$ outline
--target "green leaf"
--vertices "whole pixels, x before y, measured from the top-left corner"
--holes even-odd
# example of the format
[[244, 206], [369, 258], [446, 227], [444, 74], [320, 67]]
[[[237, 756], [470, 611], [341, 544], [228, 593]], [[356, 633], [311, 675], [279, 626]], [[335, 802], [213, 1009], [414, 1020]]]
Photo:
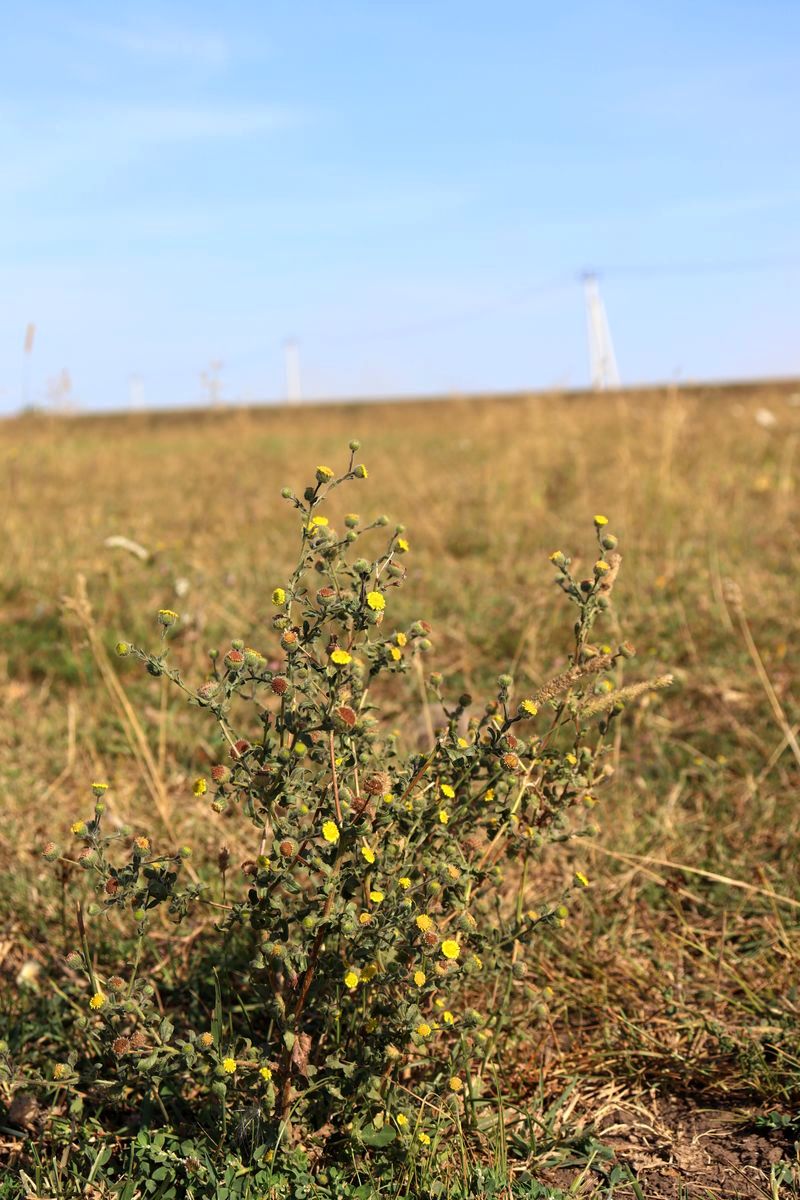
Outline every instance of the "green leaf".
[[218, 1047], [221, 1044], [223, 1019], [221, 991], [218, 973], [215, 967], [213, 972], [215, 996], [215, 1001], [211, 1024], [211, 1032]]
[[386, 1124], [380, 1129], [376, 1129], [373, 1124], [361, 1130], [357, 1131], [357, 1135], [362, 1143], [367, 1146], [377, 1148], [385, 1147], [393, 1142], [396, 1138], [397, 1134], [395, 1129], [391, 1124]]

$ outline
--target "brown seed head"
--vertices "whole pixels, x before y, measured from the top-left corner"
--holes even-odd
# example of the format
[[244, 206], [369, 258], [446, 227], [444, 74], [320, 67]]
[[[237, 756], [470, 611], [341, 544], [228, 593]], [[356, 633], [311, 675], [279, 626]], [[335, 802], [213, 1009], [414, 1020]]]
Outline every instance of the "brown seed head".
[[335, 709], [335, 713], [339, 721], [347, 728], [352, 728], [356, 725], [357, 715], [354, 709], [347, 705], [340, 705]]
[[384, 794], [389, 790], [390, 784], [390, 779], [388, 774], [384, 772], [378, 772], [366, 778], [363, 786], [365, 791], [370, 795], [376, 796]]

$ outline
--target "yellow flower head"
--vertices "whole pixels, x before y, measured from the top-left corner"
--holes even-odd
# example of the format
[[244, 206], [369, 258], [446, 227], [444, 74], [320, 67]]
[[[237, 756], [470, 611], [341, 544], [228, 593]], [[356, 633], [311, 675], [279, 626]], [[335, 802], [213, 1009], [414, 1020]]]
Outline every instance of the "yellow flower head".
[[333, 470], [329, 467], [325, 465], [318, 465], [316, 469], [316, 477], [319, 482], [323, 483], [333, 478], [334, 474]]
[[439, 785], [441, 792], [446, 798], [451, 799], [455, 798], [455, 792], [453, 788], [450, 784], [444, 784]]
[[574, 877], [576, 882], [583, 887], [589, 887], [589, 881], [585, 874], [580, 871], [576, 872]]
[[450, 1077], [449, 1084], [449, 1089], [455, 1093], [460, 1092], [464, 1087], [462, 1080], [458, 1077]]
[[179, 614], [173, 610], [169, 609], [159, 609], [157, 615], [159, 623], [166, 628], [173, 626], [179, 619]]
[[207, 791], [207, 781], [201, 777], [194, 781], [192, 790], [195, 796], [203, 796]]
[[376, 857], [375, 852], [366, 844], [361, 847], [361, 854], [362, 856], [368, 864], [374, 864]]
[[271, 596], [272, 602], [275, 606], [283, 606], [286, 600], [286, 593], [283, 587], [276, 587], [273, 591]]
[[398, 881], [400, 887], [404, 890], [408, 890], [411, 885], [412, 880], [408, 877], [400, 877]]
[[345, 665], [351, 662], [352, 657], [345, 649], [337, 648], [330, 654], [331, 661], [337, 665]]
[[225, 1073], [233, 1075], [237, 1068], [237, 1064], [235, 1059], [231, 1057], [227, 1057], [223, 1059], [222, 1068]]
[[393, 661], [400, 661], [402, 658], [402, 653], [400, 649], [396, 646], [392, 646], [390, 649], [390, 655]]
[[206, 1031], [198, 1039], [202, 1047], [209, 1048], [214, 1045], [214, 1037], [210, 1032]]
[[442, 942], [441, 949], [443, 955], [450, 960], [454, 960], [458, 958], [460, 953], [460, 946], [455, 940], [449, 939]]
[[414, 972], [413, 979], [416, 986], [420, 987], [424, 986], [427, 977], [423, 971], [418, 970]]
[[268, 1066], [263, 1066], [259, 1071], [259, 1075], [265, 1082], [269, 1082], [272, 1078], [272, 1069]]
[[371, 914], [367, 912], [362, 912], [359, 916], [358, 920], [360, 924], [365, 926], [371, 924], [372, 920]]
[[312, 517], [307, 526], [308, 531], [317, 528], [323, 528], [329, 526], [329, 519], [325, 516], [317, 515]]
[[446, 809], [440, 809], [438, 815], [439, 822], [445, 825], [449, 822], [449, 815]]
[[70, 1069], [68, 1065], [64, 1063], [57, 1063], [53, 1070], [53, 1080], [60, 1080], [68, 1076]]
[[95, 796], [100, 797], [106, 790], [107, 792], [109, 786], [107, 782], [93, 782], [91, 786]]
[[445, 1024], [449, 1025], [453, 1025], [455, 1022], [455, 1018], [453, 1013], [449, 1010], [445, 1010], [443, 1014], [443, 1020]]
[[604, 560], [598, 560], [594, 565], [594, 572], [596, 575], [600, 575], [604, 574], [610, 570], [610, 564]]
[[385, 609], [385, 598], [380, 592], [372, 591], [367, 594], [366, 599], [367, 605], [374, 611], [381, 611]]
[[80, 820], [73, 823], [70, 828], [72, 835], [80, 836], [86, 833], [87, 829], [86, 822]]
[[426, 932], [432, 929], [434, 925], [433, 919], [428, 914], [421, 914], [416, 917], [416, 925], [421, 932]]
[[357, 987], [360, 980], [359, 973], [351, 967], [346, 972], [344, 976], [344, 981], [345, 985], [349, 990], [353, 990]]
[[426, 1146], [430, 1145], [431, 1138], [423, 1131], [419, 1131], [417, 1135], [419, 1141], [422, 1145]]
[[484, 795], [484, 800], [487, 804], [494, 800], [495, 793], [493, 788], [488, 788]]
[[417, 1034], [422, 1037], [429, 1037], [432, 1031], [431, 1026], [426, 1022], [422, 1022], [418, 1026], [416, 1030]]
[[405, 647], [407, 644], [407, 636], [404, 632], [400, 631], [394, 635], [394, 639], [396, 643], [399, 647]]
[[384, 893], [378, 890], [374, 890], [369, 892], [369, 899], [374, 903], [379, 904], [385, 899]]
[[531, 717], [535, 717], [538, 713], [538, 707], [532, 699], [524, 699], [519, 706], [521, 712]]
[[338, 825], [332, 820], [326, 820], [322, 826], [322, 835], [327, 842], [334, 844], [338, 842], [340, 835]]
[[403, 1113], [399, 1113], [396, 1117], [396, 1122], [399, 1128], [403, 1128], [408, 1125], [408, 1119]]
[[106, 998], [104, 994], [98, 991], [91, 998], [89, 1002], [89, 1007], [93, 1010], [98, 1010], [103, 1007], [106, 1002]]
[[608, 524], [608, 518], [602, 515], [595, 515], [593, 519], [595, 526], [599, 528]]
[[399, 553], [406, 553], [410, 550], [410, 546], [407, 540], [401, 537], [397, 540], [396, 544], [396, 548]]

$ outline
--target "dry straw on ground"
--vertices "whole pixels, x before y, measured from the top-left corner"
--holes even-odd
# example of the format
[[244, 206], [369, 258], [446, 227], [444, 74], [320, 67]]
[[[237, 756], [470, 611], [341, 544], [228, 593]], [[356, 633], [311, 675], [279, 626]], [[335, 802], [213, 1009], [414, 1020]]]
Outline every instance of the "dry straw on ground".
[[[551, 1099], [574, 1085], [570, 1120], [609, 1128], [608, 1139], [638, 1168], [646, 1197], [683, 1194], [769, 1194], [770, 1158], [792, 1159], [791, 1136], [772, 1131], [768, 1151], [726, 1161], [759, 1114], [792, 1112], [800, 1094], [797, 970], [800, 947], [796, 869], [798, 752], [797, 470], [800, 409], [778, 388], [772, 395], [673, 393], [631, 398], [542, 398], [344, 409], [7, 423], [0, 430], [5, 495], [0, 780], [2, 786], [0, 972], [7, 988], [47, 987], [25, 964], [48, 963], [61, 905], [37, 856], [41, 843], [64, 834], [64, 823], [90, 778], [109, 777], [111, 818], [134, 821], [155, 805], [166, 829], [217, 854], [228, 830], [192, 805], [191, 781], [208, 754], [166, 692], [162, 698], [106, 657], [115, 640], [141, 632], [143, 613], [178, 604], [189, 620], [180, 651], [189, 666], [224, 635], [248, 638], [268, 620], [270, 579], [291, 561], [278, 511], [288, 463], [327, 460], [333, 447], [355, 434], [380, 485], [381, 509], [404, 518], [413, 541], [411, 595], [437, 629], [436, 666], [470, 689], [487, 663], [536, 688], [565, 665], [565, 643], [542, 564], [556, 547], [579, 545], [587, 514], [608, 513], [627, 550], [618, 588], [628, 617], [626, 631], [654, 675], [674, 673], [675, 686], [640, 697], [622, 724], [633, 759], [599, 795], [600, 844], [580, 846], [574, 861], [593, 885], [543, 959], [536, 982], [554, 989], [552, 1021], [517, 1047], [507, 1066], [523, 1088]], [[777, 415], [774, 428], [758, 425], [754, 413], [766, 405]], [[702, 1163], [681, 1150], [687, 1139], [709, 1151]], [[123, 538], [144, 549], [145, 556], [126, 551]]]

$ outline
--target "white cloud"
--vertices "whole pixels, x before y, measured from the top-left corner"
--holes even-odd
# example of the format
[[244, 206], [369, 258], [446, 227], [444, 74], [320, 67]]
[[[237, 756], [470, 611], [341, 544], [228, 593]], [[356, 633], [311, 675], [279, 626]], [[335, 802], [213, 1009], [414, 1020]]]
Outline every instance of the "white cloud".
[[305, 114], [288, 107], [276, 105], [204, 105], [189, 106], [162, 105], [146, 106], [123, 106], [68, 112], [51, 124], [32, 129], [20, 119], [18, 123], [7, 119], [0, 129], [0, 186], [4, 189], [35, 189], [63, 175], [73, 179], [81, 172], [91, 175], [94, 166], [104, 170], [111, 164], [127, 162], [159, 147], [208, 141], [227, 141], [259, 138], [279, 131], [305, 119]]
[[238, 106], [162, 106], [140, 106], [112, 109], [86, 121], [82, 131], [80, 125], [71, 129], [73, 141], [82, 134], [90, 140], [95, 135], [120, 139], [132, 147], [175, 142], [181, 142], [211, 139], [233, 139], [252, 136], [286, 127], [296, 119], [292, 110], [270, 105]]
[[148, 29], [137, 29], [118, 27], [99, 27], [94, 32], [98, 38], [108, 44], [136, 57], [158, 60], [178, 60], [205, 67], [220, 68], [226, 66], [232, 57], [230, 44], [223, 35], [213, 32], [202, 32], [172, 27], [161, 26]]

